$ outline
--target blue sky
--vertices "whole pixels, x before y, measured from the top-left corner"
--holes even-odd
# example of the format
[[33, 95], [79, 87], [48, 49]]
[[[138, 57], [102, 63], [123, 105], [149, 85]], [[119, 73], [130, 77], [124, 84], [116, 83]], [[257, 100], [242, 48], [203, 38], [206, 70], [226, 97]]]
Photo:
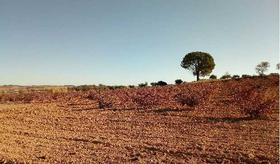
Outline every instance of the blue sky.
[[216, 66], [212, 73], [220, 76], [227, 72], [231, 74], [255, 74], [254, 68], [260, 61], [269, 61], [271, 65], [270, 72], [276, 72], [275, 66], [279, 59], [279, 5], [277, 0], [140, 0], [51, 0], [0, 0], [0, 84], [37, 85], [47, 84], [54, 85], [73, 84], [77, 85], [88, 84], [126, 85], [163, 80], [172, 83], [179, 78], [185, 81], [194, 81], [195, 77], [188, 71], [180, 67], [180, 63], [185, 54], [194, 51], [204, 51], [210, 53], [214, 58]]

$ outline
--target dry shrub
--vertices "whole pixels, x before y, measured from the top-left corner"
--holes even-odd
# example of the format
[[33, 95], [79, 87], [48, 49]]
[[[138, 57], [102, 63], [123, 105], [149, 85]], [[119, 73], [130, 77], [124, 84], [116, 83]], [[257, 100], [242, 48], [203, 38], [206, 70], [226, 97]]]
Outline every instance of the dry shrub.
[[251, 118], [261, 118], [267, 116], [271, 114], [274, 108], [276, 98], [272, 91], [268, 89], [265, 90], [259, 86], [252, 86], [254, 87], [249, 87], [245, 88], [245, 87], [235, 95], [235, 101], [237, 104], [241, 109], [243, 114], [247, 115]]
[[183, 94], [179, 94], [175, 96], [176, 101], [181, 105], [184, 106], [186, 105], [192, 107], [197, 106], [199, 103], [199, 98], [198, 100], [197, 96], [193, 95]]
[[182, 89], [179, 93], [174, 96], [174, 98], [181, 106], [185, 106], [186, 105], [190, 107], [194, 107], [202, 104], [206, 102], [211, 94], [212, 90], [213, 90], [211, 84], [210, 85], [208, 84], [207, 86], [203, 87], [200, 85], [193, 85]]
[[130, 93], [131, 91], [129, 92], [130, 89], [128, 88], [119, 88], [121, 89], [107, 90], [97, 90], [99, 91], [93, 90], [86, 95], [85, 98], [90, 100], [97, 101], [98, 105], [99, 108], [102, 109], [108, 108], [119, 109], [124, 109], [131, 108], [135, 105], [134, 104], [132, 101]]
[[156, 92], [149, 92], [151, 93], [147, 92], [139, 92], [135, 94], [134, 94], [132, 98], [132, 101], [139, 107], [147, 107], [156, 106], [160, 105], [160, 99], [164, 99], [163, 98], [160, 94], [156, 94]]
[[91, 90], [91, 91], [87, 93], [84, 97], [85, 98], [89, 100], [98, 100], [99, 95], [98, 97], [99, 93], [100, 94], [99, 92], [101, 91], [98, 92], [94, 90]]
[[107, 100], [103, 97], [99, 97], [98, 100], [98, 105], [99, 109], [112, 108], [113, 106], [112, 102]]
[[27, 103], [31, 103], [34, 99], [37, 96], [31, 93], [13, 93], [11, 94], [5, 94], [1, 95], [1, 102], [16, 102]]

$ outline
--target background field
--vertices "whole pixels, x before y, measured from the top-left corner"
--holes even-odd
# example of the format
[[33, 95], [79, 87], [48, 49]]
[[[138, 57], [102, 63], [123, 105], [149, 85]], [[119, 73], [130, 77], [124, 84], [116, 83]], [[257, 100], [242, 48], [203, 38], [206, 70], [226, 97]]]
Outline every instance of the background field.
[[[232, 80], [222, 80], [199, 82], [186, 84], [138, 88], [129, 88], [81, 91], [72, 91], [55, 93], [51, 92], [11, 93], [1, 94], [0, 115], [0, 162], [65, 163], [83, 163], [102, 162], [137, 163], [145, 162], [154, 163], [162, 162], [167, 163], [173, 162], [180, 163], [235, 163], [240, 162], [253, 163], [264, 162], [277, 163], [279, 154], [279, 98], [278, 94], [279, 76], [267, 76]], [[249, 118], [239, 104], [249, 102], [240, 102], [236, 96], [249, 90], [262, 99], [251, 103], [252, 107], [265, 99], [271, 100], [273, 107], [263, 118]], [[194, 105], [190, 103], [185, 104], [177, 97], [195, 101]]]

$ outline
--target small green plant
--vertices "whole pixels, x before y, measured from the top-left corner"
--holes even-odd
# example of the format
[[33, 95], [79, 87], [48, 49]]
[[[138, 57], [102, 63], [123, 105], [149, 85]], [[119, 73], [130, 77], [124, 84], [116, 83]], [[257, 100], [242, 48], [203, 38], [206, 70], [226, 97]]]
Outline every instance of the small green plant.
[[276, 69], [279, 70], [280, 70], [280, 63], [277, 63], [276, 65]]
[[145, 83], [141, 83], [137, 86], [141, 87], [145, 87], [148, 86], [148, 83], [146, 82]]
[[221, 77], [220, 79], [230, 79], [231, 77], [231, 76], [228, 72], [226, 73], [222, 76]]
[[268, 75], [275, 76], [279, 76], [279, 73], [271, 73]]
[[211, 79], [217, 79], [217, 76], [213, 74], [208, 78]]
[[250, 78], [252, 76], [250, 75], [244, 74], [240, 77], [245, 78]]
[[155, 82], [151, 82], [150, 85], [152, 86], [156, 86], [158, 84]]
[[130, 85], [127, 87], [131, 88], [135, 88], [135, 86], [134, 85]]
[[120, 86], [108, 86], [108, 89], [115, 90], [116, 89], [127, 88], [124, 86], [118, 85]]
[[238, 75], [234, 75], [233, 74], [232, 79], [239, 79], [241, 77]]
[[159, 86], [163, 86], [167, 85], [167, 83], [163, 81], [158, 81], [157, 84]]
[[163, 86], [167, 85], [167, 83], [163, 81], [157, 81], [159, 82], [154, 82], [150, 83], [152, 87], [153, 86]]
[[182, 83], [184, 82], [180, 79], [176, 79], [178, 80], [175, 80], [175, 84], [177, 84], [177, 85]]
[[85, 85], [79, 85], [81, 86], [77, 86], [73, 88], [75, 91], [87, 91], [91, 89], [91, 86]]

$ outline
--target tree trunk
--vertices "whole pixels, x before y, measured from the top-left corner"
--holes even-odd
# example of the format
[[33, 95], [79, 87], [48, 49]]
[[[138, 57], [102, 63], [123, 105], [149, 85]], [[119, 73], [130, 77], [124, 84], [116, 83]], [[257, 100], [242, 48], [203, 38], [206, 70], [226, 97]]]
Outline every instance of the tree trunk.
[[197, 80], [198, 82], [199, 80], [199, 73], [198, 66], [196, 66], [195, 69]]

